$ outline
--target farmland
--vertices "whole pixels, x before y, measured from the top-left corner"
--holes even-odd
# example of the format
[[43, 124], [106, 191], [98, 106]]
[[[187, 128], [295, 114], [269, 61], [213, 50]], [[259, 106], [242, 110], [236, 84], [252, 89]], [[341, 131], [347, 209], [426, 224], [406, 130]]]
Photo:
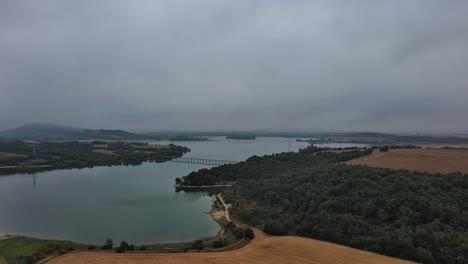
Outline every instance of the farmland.
[[434, 173], [442, 173], [459, 172], [468, 173], [468, 150], [462, 149], [427, 148], [414, 148], [410, 149], [391, 149], [387, 152], [381, 152], [375, 149], [371, 155], [350, 160], [345, 162], [345, 164], [352, 165], [366, 165], [370, 167], [377, 167], [395, 169], [406, 169], [414, 171], [418, 171]]
[[351, 248], [321, 241], [306, 238], [286, 236], [282, 237], [268, 236], [259, 230], [255, 230], [255, 239], [248, 245], [238, 250], [222, 252], [204, 253], [176, 253], [172, 254], [156, 253], [141, 253], [121, 254], [109, 253], [87, 252], [66, 254], [51, 260], [48, 264], [65, 264], [69, 263], [78, 264], [85, 264], [136, 263], [141, 264], [164, 263], [170, 264], [189, 263], [260, 263], [277, 264], [300, 263], [326, 263], [335, 264], [350, 263], [348, 264], [360, 263], [364, 264], [369, 263], [383, 264], [400, 263], [411, 263], [405, 261]]

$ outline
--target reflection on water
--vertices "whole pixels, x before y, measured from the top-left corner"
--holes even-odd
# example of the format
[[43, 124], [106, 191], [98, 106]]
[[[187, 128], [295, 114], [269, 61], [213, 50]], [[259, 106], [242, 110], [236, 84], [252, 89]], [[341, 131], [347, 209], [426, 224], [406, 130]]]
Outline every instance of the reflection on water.
[[[66, 239], [95, 244], [101, 244], [108, 238], [118, 241], [125, 240], [131, 243], [138, 243], [184, 241], [215, 235], [220, 227], [206, 214], [210, 209], [211, 201], [205, 192], [175, 192], [173, 185], [176, 177], [184, 176], [193, 171], [211, 166], [167, 162], [165, 163], [145, 163], [139, 166], [122, 166], [59, 170], [0, 177], [0, 233], [20, 234], [44, 238]], [[232, 160], [243, 160], [253, 155], [260, 155], [299, 149], [308, 145], [303, 142], [294, 142], [284, 138], [259, 138], [254, 141], [216, 139], [215, 141], [197, 142], [180, 142], [175, 144], [188, 146], [192, 151], [186, 156], [195, 157]], [[159, 144], [168, 142], [154, 142]]]

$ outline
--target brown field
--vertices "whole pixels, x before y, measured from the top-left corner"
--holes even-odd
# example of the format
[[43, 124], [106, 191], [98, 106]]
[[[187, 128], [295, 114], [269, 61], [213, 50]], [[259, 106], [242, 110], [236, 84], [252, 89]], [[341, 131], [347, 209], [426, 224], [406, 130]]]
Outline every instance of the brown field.
[[391, 149], [387, 152], [382, 152], [375, 150], [371, 155], [355, 159], [345, 162], [345, 164], [354, 165], [366, 165], [372, 167], [380, 167], [394, 169], [406, 169], [416, 171], [424, 171], [432, 173], [442, 173], [459, 172], [468, 173], [468, 151], [466, 150], [431, 148], [421, 148], [419, 149]]
[[232, 251], [206, 253], [208, 252], [196, 253], [131, 253], [125, 254], [90, 252], [83, 252], [66, 254], [53, 259], [47, 263], [52, 264], [120, 264], [124, 263], [135, 264], [154, 264], [158, 263], [171, 264], [183, 264], [188, 263], [192, 264], [209, 263], [252, 263], [275, 264], [302, 263], [311, 263], [318, 264], [322, 263], [337, 264], [369, 264], [412, 263], [410, 262], [401, 260], [347, 247], [325, 242], [305, 238], [295, 237], [279, 237], [269, 236], [258, 230], [255, 230], [255, 239], [248, 245], [240, 249]]

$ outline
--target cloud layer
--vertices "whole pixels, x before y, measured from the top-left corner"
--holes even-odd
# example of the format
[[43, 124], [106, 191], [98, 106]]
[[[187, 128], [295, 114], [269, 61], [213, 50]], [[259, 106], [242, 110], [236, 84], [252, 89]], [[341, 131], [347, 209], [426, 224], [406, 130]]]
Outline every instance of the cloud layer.
[[138, 1], [108, 0], [61, 1], [7, 0], [0, 3], [0, 128], [7, 128], [29, 122], [48, 122], [97, 128], [215, 130], [249, 129], [296, 130], [441, 131], [459, 132], [468, 131], [468, 1], [404, 1], [226, 1], [222, 0], [174, 1]]

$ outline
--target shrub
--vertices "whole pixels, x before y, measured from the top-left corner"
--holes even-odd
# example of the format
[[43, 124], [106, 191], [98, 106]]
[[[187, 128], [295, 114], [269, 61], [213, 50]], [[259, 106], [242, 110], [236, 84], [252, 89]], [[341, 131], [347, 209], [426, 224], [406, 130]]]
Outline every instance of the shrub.
[[199, 240], [201, 239], [197, 240], [196, 240], [192, 243], [191, 248], [193, 249], [202, 250], [203, 248], [203, 240]]
[[116, 249], [116, 253], [121, 253], [125, 252], [128, 248], [129, 246], [127, 242], [123, 240], [120, 244], [120, 246]]
[[111, 250], [113, 247], [113, 242], [112, 240], [108, 238], [105, 243], [101, 248], [103, 250]]
[[245, 238], [249, 239], [253, 239], [254, 237], [254, 233], [252, 228], [247, 228], [243, 230], [244, 236]]
[[218, 240], [213, 242], [213, 247], [218, 248], [220, 248], [226, 246], [226, 243], [224, 239], [220, 238]]

